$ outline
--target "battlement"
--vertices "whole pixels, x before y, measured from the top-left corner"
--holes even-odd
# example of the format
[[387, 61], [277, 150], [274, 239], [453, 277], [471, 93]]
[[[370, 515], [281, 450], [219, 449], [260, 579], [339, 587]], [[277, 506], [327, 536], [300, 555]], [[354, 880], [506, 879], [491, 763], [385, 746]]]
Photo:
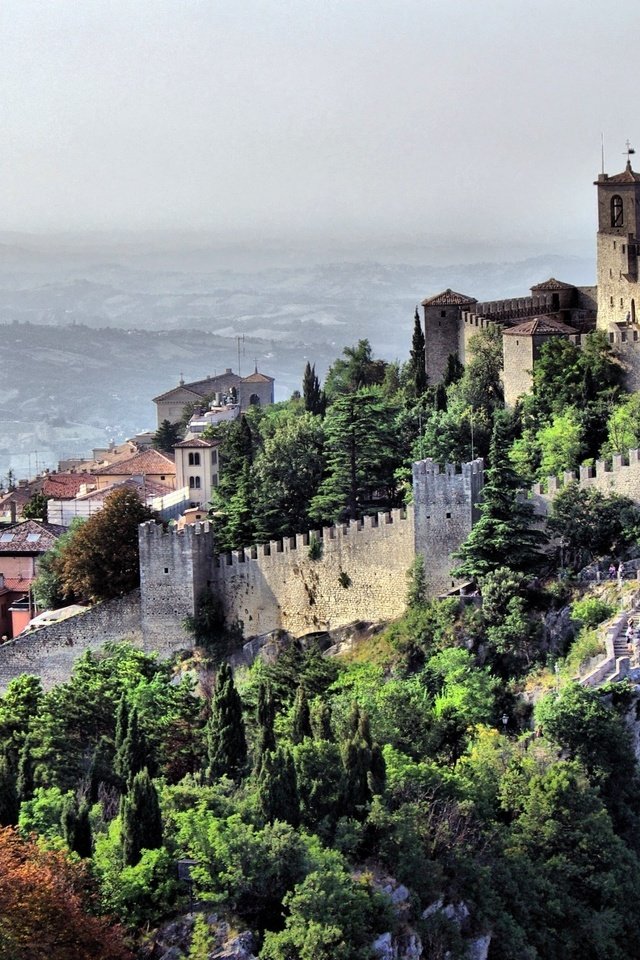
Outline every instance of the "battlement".
[[191, 541], [195, 537], [212, 532], [209, 521], [202, 521], [187, 525], [180, 530], [175, 526], [166, 527], [151, 520], [143, 523], [139, 526], [139, 535], [140, 541], [160, 540], [167, 537], [180, 538], [186, 543]]
[[439, 476], [449, 478], [458, 476], [467, 477], [484, 474], [484, 462], [481, 457], [463, 464], [456, 464], [446, 463], [443, 467], [431, 458], [427, 458], [413, 463], [413, 474], [414, 480], [424, 476], [435, 477]]
[[[552, 295], [547, 294], [540, 295], [491, 301], [475, 304], [473, 310], [463, 312], [464, 323], [476, 326], [481, 326], [493, 321], [503, 323], [513, 320], [522, 320], [539, 315], [555, 311]], [[480, 321], [484, 321], [483, 325]]]
[[390, 511], [364, 516], [363, 518], [306, 532], [241, 549], [213, 555], [214, 568], [237, 566], [255, 561], [268, 563], [270, 558], [307, 551], [314, 539], [328, 547], [335, 542], [356, 536], [361, 532], [375, 531], [389, 524], [398, 524], [406, 520], [412, 508], [398, 508]]
[[613, 493], [628, 497], [635, 503], [640, 505], [640, 449], [630, 449], [624, 454], [614, 454], [611, 461], [599, 460], [592, 466], [581, 466], [578, 471], [566, 471], [560, 476], [551, 476], [541, 483], [534, 484], [529, 492], [536, 513], [543, 516], [547, 514], [552, 500], [570, 483], [576, 482], [580, 489], [595, 489], [606, 495]]

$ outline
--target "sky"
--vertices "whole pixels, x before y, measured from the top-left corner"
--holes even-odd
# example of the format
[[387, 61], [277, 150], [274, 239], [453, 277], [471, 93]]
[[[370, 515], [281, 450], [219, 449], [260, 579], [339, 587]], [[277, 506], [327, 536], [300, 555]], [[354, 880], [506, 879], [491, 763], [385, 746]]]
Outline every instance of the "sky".
[[352, 242], [383, 238], [400, 243], [422, 238], [477, 245], [479, 260], [485, 244], [526, 239], [533, 244], [592, 243], [595, 224], [594, 180], [601, 168], [601, 132], [605, 139], [607, 172], [623, 170], [625, 140], [640, 141], [634, 94], [640, 15], [638, 0], [347, 0], [2, 0], [0, 7], [0, 189], [3, 231], [203, 231], [249, 243], [270, 236], [302, 242], [315, 238]]

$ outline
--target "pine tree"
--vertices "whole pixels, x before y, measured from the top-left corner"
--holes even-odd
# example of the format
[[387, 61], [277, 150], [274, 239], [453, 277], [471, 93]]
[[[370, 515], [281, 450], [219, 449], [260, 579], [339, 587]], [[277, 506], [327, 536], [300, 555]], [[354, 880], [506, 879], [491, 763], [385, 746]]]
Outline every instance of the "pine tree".
[[531, 505], [519, 498], [519, 480], [508, 455], [512, 439], [510, 417], [504, 412], [499, 412], [495, 418], [490, 449], [490, 466], [485, 475], [486, 479], [479, 508], [480, 517], [457, 554], [459, 562], [454, 572], [455, 576], [467, 577], [475, 579], [483, 577], [498, 567], [508, 567], [516, 571], [523, 571], [536, 566], [541, 560], [537, 549], [546, 541], [543, 533], [532, 528], [533, 512]]
[[291, 739], [294, 744], [300, 743], [307, 737], [312, 737], [312, 731], [309, 706], [304, 688], [301, 684], [296, 692], [296, 696], [293, 707], [292, 720], [292, 730]]
[[120, 780], [122, 789], [128, 790], [135, 775], [146, 767], [153, 771], [154, 767], [152, 762], [149, 744], [139, 726], [138, 711], [134, 705], [128, 719], [126, 736], [117, 752], [114, 765], [115, 771]]
[[86, 800], [79, 804], [76, 797], [68, 794], [64, 801], [61, 817], [61, 824], [64, 838], [69, 848], [83, 858], [89, 858], [92, 854], [92, 835], [89, 815], [90, 809]]
[[418, 309], [416, 305], [414, 321], [414, 326], [409, 364], [411, 379], [414, 387], [415, 397], [419, 398], [426, 392], [427, 386], [425, 345], [425, 337], [422, 329]]
[[322, 416], [324, 416], [326, 405], [326, 398], [323, 390], [321, 389], [319, 380], [315, 372], [315, 366], [307, 362], [303, 377], [303, 395], [305, 408], [308, 412]]
[[157, 792], [146, 768], [134, 776], [130, 792], [121, 800], [121, 834], [124, 864], [134, 867], [139, 861], [143, 849], [156, 849], [162, 846], [163, 836], [162, 822]]
[[160, 451], [172, 455], [175, 444], [179, 442], [181, 432], [179, 424], [171, 423], [168, 419], [164, 419], [155, 432], [152, 443], [154, 448]]
[[240, 780], [247, 757], [247, 747], [241, 701], [235, 686], [231, 669], [228, 663], [223, 663], [218, 673], [211, 705], [211, 714], [206, 728], [208, 769], [206, 774], [211, 781], [223, 775]]
[[278, 746], [275, 751], [269, 751], [264, 756], [258, 779], [258, 801], [264, 817], [269, 822], [280, 820], [295, 826], [299, 823], [300, 807], [296, 773], [292, 756], [287, 746]]
[[274, 730], [275, 712], [275, 705], [270, 685], [263, 681], [260, 685], [258, 691], [257, 715], [258, 727], [254, 767], [256, 771], [260, 770], [264, 755], [269, 751], [275, 750], [276, 743]]
[[13, 826], [17, 824], [19, 811], [19, 801], [16, 787], [14, 771], [6, 755], [0, 758], [0, 826]]

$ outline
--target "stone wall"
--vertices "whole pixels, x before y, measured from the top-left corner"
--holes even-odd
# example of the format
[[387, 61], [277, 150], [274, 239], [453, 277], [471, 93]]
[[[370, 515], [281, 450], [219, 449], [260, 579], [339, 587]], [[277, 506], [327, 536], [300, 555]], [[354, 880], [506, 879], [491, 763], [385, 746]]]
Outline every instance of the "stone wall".
[[138, 646], [142, 646], [142, 640], [139, 591], [135, 591], [127, 596], [98, 604], [67, 620], [34, 631], [0, 646], [0, 694], [5, 691], [9, 681], [23, 673], [34, 674], [40, 677], [46, 690], [69, 679], [75, 661], [86, 650], [99, 650], [106, 642], [128, 639]]
[[[242, 621], [245, 636], [259, 635], [280, 628], [298, 636], [321, 630], [330, 630], [358, 620], [376, 619], [385, 620], [397, 617], [404, 611], [407, 588], [407, 572], [415, 556], [413, 511], [409, 509], [374, 516], [252, 548], [216, 557], [212, 580], [213, 592], [222, 599], [227, 619]], [[312, 560], [311, 547], [313, 537], [318, 541], [320, 557]]]
[[546, 516], [549, 512], [550, 503], [560, 490], [569, 483], [576, 481], [582, 489], [596, 489], [606, 495], [613, 493], [628, 497], [640, 506], [640, 449], [631, 449], [626, 455], [618, 454], [614, 455], [611, 464], [603, 460], [596, 461], [595, 467], [580, 467], [579, 472], [567, 471], [560, 477], [549, 477], [544, 484], [538, 483], [532, 487], [531, 498], [536, 513], [541, 516]]
[[477, 504], [480, 499], [484, 479], [482, 458], [463, 465], [459, 472], [453, 464], [447, 464], [443, 470], [431, 458], [413, 464], [413, 484], [415, 519], [415, 552], [424, 558], [428, 594], [432, 597], [456, 587], [456, 581], [450, 574], [454, 561], [453, 555], [467, 537], [478, 516]]

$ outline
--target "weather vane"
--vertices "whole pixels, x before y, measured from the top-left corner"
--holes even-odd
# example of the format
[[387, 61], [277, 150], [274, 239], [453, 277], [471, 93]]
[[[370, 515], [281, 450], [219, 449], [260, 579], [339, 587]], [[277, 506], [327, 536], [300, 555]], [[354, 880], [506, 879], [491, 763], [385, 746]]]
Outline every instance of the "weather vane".
[[635, 153], [635, 149], [631, 146], [630, 142], [627, 138], [625, 146], [626, 146], [627, 163], [631, 164], [630, 163], [630, 156]]

